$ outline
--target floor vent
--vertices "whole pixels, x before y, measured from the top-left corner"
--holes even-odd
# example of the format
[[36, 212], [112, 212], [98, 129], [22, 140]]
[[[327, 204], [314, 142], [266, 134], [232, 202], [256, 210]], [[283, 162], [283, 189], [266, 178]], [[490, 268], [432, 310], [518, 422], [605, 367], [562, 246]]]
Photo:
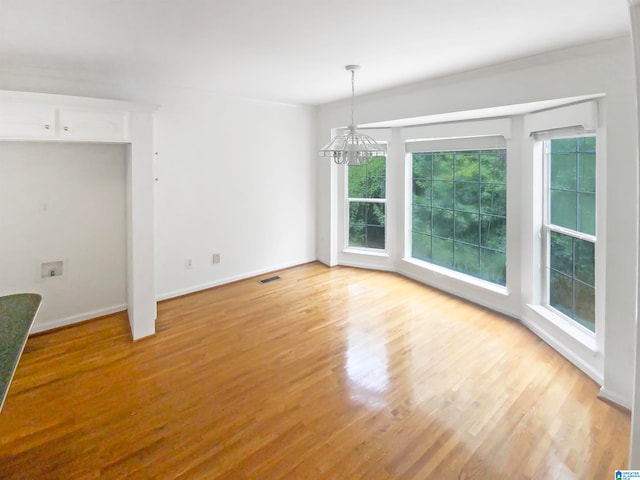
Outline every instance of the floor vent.
[[259, 283], [263, 283], [264, 284], [281, 279], [281, 277], [276, 275], [276, 276], [271, 277], [260, 280], [259, 279]]

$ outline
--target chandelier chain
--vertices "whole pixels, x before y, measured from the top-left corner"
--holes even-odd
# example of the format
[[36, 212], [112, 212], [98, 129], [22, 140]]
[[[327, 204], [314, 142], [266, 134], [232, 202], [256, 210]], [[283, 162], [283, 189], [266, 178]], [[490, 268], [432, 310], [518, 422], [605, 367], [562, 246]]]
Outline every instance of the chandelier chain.
[[354, 109], [355, 87], [355, 70], [351, 69], [351, 88], [352, 92], [351, 101], [351, 125], [355, 126], [354, 117]]

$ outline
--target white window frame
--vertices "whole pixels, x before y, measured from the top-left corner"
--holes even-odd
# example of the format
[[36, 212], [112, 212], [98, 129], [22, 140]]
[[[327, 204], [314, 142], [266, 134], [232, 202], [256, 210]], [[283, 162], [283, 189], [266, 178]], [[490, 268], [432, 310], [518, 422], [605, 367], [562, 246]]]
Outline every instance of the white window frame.
[[[341, 211], [342, 217], [342, 221], [338, 220], [342, 226], [342, 235], [338, 235], [338, 241], [342, 243], [342, 248], [340, 249], [343, 254], [352, 254], [363, 255], [373, 257], [389, 257], [389, 242], [390, 240], [388, 192], [389, 186], [389, 170], [390, 166], [389, 157], [390, 156], [389, 147], [391, 140], [391, 131], [388, 129], [358, 129], [365, 132], [379, 143], [387, 146], [385, 177], [385, 198], [383, 199], [349, 197], [348, 193], [349, 170], [347, 166], [339, 166], [338, 175], [339, 173], [339, 190], [338, 195], [343, 199]], [[350, 202], [358, 202], [384, 203], [385, 207], [385, 249], [349, 246], [349, 210]], [[347, 260], [343, 257], [339, 263], [349, 265], [357, 265]]]
[[[532, 180], [534, 185], [532, 211], [534, 240], [532, 246], [533, 251], [531, 285], [527, 303], [530, 313], [522, 319], [526, 324], [545, 338], [560, 351], [596, 380], [602, 384], [602, 354], [604, 350], [606, 287], [606, 186], [607, 142], [605, 125], [600, 125], [600, 98], [527, 114], [524, 118], [524, 133], [532, 138], [528, 145], [532, 148]], [[548, 174], [545, 170], [544, 141], [556, 138], [596, 135], [596, 224], [597, 242], [594, 249], [595, 261], [595, 333], [548, 305], [548, 285], [545, 254], [548, 250], [546, 235], [543, 225], [546, 205], [546, 185]]]
[[[344, 244], [345, 246], [344, 251], [357, 251], [375, 253], [387, 253], [388, 247], [388, 233], [387, 222], [388, 212], [386, 196], [386, 184], [387, 180], [385, 175], [385, 199], [373, 198], [352, 198], [347, 196], [345, 203], [345, 233]], [[383, 248], [362, 247], [358, 246], [351, 246], [349, 243], [349, 237], [350, 223], [349, 225], [350, 207], [351, 203], [379, 203], [385, 205], [385, 223], [384, 227], [385, 235], [385, 247]], [[345, 176], [347, 180], [346, 190], [348, 191], [348, 171]]]
[[[404, 240], [402, 258], [402, 263], [416, 267], [423, 272], [432, 274], [437, 278], [446, 278], [459, 283], [459, 288], [466, 286], [478, 287], [479, 291], [490, 292], [504, 298], [509, 296], [510, 281], [509, 264], [513, 262], [510, 245], [511, 229], [507, 218], [507, 264], [506, 285], [504, 286], [444, 267], [421, 260], [412, 258], [411, 228], [412, 152], [417, 151], [422, 151], [426, 148], [440, 149], [463, 150], [489, 148], [492, 142], [491, 137], [502, 137], [505, 143], [499, 148], [506, 148], [508, 159], [513, 153], [511, 144], [512, 130], [512, 118], [490, 118], [486, 119], [416, 126], [403, 128], [401, 138], [404, 144], [405, 155], [404, 202]], [[507, 212], [509, 212], [510, 197], [509, 188], [509, 168], [507, 168]]]
[[[599, 252], [601, 248], [598, 240], [599, 224], [599, 206], [601, 195], [599, 189], [599, 179], [601, 168], [599, 155], [600, 151], [599, 142], [599, 137], [596, 130], [581, 130], [573, 132], [566, 132], [550, 133], [537, 140], [541, 142], [542, 164], [542, 219], [540, 239], [541, 264], [540, 266], [542, 271], [540, 277], [541, 283], [540, 300], [541, 306], [548, 310], [555, 322], [561, 322], [563, 329], [578, 339], [582, 338], [586, 335], [590, 340], [589, 344], [595, 344], [600, 322], [598, 313], [601, 300], [599, 293], [602, 281], [601, 276], [597, 274], [599, 269], [598, 264]], [[578, 138], [596, 136], [596, 235], [587, 234], [563, 227], [551, 224], [550, 199], [551, 186], [550, 181], [551, 168], [550, 142], [557, 139]], [[594, 244], [595, 270], [594, 284], [595, 294], [595, 331], [590, 330], [576, 321], [550, 305], [550, 240], [551, 232], [556, 232], [577, 239], [589, 241]]]

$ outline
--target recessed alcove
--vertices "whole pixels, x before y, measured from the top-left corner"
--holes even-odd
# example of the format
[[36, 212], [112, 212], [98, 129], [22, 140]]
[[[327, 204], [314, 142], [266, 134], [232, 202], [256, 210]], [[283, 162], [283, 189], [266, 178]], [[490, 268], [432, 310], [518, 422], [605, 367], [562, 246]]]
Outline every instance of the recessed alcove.
[[[81, 142], [87, 146], [93, 144], [122, 144], [125, 150], [126, 230], [126, 303], [133, 340], [155, 334], [156, 305], [154, 260], [154, 179], [153, 122], [152, 113], [156, 107], [119, 101], [34, 93], [0, 91], [0, 142], [40, 142], [40, 151], [56, 143]], [[5, 286], [0, 294], [18, 293]], [[0, 201], [11, 202], [11, 198], [3, 198], [0, 191]], [[63, 259], [46, 259], [50, 262]]]

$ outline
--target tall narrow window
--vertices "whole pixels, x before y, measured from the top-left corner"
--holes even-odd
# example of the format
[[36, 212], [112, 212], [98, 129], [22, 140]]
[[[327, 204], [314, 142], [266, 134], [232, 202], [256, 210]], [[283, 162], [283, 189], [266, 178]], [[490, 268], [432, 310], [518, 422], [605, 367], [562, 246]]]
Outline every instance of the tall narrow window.
[[382, 250], [386, 248], [385, 236], [386, 213], [386, 157], [374, 157], [368, 165], [354, 166], [348, 166], [348, 196], [347, 200], [348, 206], [348, 247], [378, 249]]
[[480, 150], [417, 152], [412, 154], [412, 199], [411, 222], [412, 241], [411, 254], [413, 258], [425, 261], [501, 285], [506, 285], [506, 150], [502, 149]]
[[547, 162], [547, 203], [545, 224], [547, 252], [547, 305], [592, 331], [595, 331], [595, 256], [596, 234], [596, 136], [586, 136], [551, 140], [545, 142], [544, 149]]

